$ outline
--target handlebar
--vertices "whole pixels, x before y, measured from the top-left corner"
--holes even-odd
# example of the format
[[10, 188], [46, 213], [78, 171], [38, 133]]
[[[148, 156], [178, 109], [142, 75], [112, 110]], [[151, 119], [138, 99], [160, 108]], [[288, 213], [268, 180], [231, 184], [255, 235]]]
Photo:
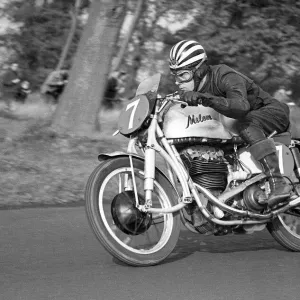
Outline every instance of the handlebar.
[[158, 95], [157, 99], [162, 100], [167, 100], [169, 101], [176, 100], [180, 99], [179, 93], [177, 92], [173, 92], [175, 93], [168, 94], [163, 97], [162, 97]]
[[176, 93], [167, 94], [166, 96], [162, 97], [157, 97], [158, 100], [162, 101], [162, 104], [159, 110], [159, 112], [165, 107], [168, 102], [177, 103], [177, 104], [181, 104], [181, 108], [184, 108], [189, 105], [185, 102], [181, 100], [179, 100], [180, 98], [180, 96], [178, 92], [174, 92]]

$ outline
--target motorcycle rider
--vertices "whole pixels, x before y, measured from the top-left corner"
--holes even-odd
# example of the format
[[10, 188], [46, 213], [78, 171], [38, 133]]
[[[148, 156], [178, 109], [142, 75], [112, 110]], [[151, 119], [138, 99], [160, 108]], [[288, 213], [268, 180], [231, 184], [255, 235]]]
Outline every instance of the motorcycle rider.
[[16, 99], [16, 95], [19, 88], [20, 81], [20, 73], [19, 66], [17, 63], [13, 63], [5, 73], [2, 80], [2, 91], [4, 100], [6, 104], [6, 110], [10, 111], [13, 110], [13, 104]]
[[204, 106], [209, 107], [226, 116], [238, 120], [238, 131], [243, 140], [250, 145], [249, 150], [252, 156], [261, 164], [269, 182], [270, 188], [270, 193], [267, 201], [268, 207], [273, 208], [285, 201], [290, 195], [292, 189], [282, 176], [280, 170], [275, 145], [273, 140], [266, 137], [276, 130], [278, 134], [287, 131], [290, 123], [289, 118], [289, 107], [284, 103], [278, 101], [262, 89], [251, 79], [224, 64], [216, 65], [209, 65], [207, 61], [207, 56], [205, 50], [197, 41], [189, 40], [184, 40], [177, 43], [171, 48], [169, 60], [171, 73], [175, 76], [175, 82], [178, 86], [180, 90], [181, 99], [192, 106], [196, 106], [200, 104]]

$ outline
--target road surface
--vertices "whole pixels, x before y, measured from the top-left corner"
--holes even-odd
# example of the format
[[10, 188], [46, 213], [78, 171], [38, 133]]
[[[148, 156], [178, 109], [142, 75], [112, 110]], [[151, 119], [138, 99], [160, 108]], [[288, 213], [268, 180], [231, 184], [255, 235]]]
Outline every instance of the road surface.
[[83, 207], [78, 208], [58, 208], [28, 209], [0, 211], [1, 242], [0, 247], [0, 300], [41, 300], [45, 299], [72, 300], [108, 300], [112, 299], [129, 300], [155, 299], [160, 300], [194, 300], [218, 300], [223, 299], [238, 300], [243, 299], [252, 300], [300, 300], [300, 254], [289, 252], [277, 244], [266, 231], [248, 236], [205, 237], [183, 230], [174, 254], [161, 265], [145, 268], [137, 268], [124, 265], [111, 257], [97, 241], [88, 225]]

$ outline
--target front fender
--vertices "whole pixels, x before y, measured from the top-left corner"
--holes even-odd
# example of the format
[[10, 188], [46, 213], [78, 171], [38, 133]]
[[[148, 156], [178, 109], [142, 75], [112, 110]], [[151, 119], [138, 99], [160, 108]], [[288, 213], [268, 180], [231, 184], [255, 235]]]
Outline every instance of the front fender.
[[116, 152], [106, 153], [100, 153], [98, 156], [98, 160], [101, 161], [106, 160], [113, 157], [125, 157], [131, 155], [136, 158], [141, 160], [144, 161], [144, 157], [140, 155], [134, 153], [130, 153], [119, 151], [114, 151]]
[[[119, 151], [114, 151], [116, 152], [106, 153], [101, 153], [98, 155], [98, 159], [99, 161], [103, 161], [107, 160], [111, 158], [118, 157], [129, 157], [129, 155], [131, 155], [136, 158], [142, 161], [146, 160], [145, 159], [144, 156], [142, 156], [138, 154], [125, 152]], [[179, 200], [180, 198], [179, 194], [176, 188], [162, 169], [156, 166], [156, 168], [169, 182], [173, 187], [178, 197]]]

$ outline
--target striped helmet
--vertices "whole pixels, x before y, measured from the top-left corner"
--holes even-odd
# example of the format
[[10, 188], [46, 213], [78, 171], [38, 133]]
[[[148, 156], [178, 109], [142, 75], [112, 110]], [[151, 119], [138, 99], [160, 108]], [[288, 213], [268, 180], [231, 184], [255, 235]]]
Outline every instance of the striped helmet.
[[207, 57], [204, 49], [198, 42], [191, 40], [184, 40], [180, 42], [179, 42], [173, 46], [170, 52], [169, 61], [170, 69], [174, 71], [182, 69], [189, 69], [196, 66], [203, 61], [207, 59]]

